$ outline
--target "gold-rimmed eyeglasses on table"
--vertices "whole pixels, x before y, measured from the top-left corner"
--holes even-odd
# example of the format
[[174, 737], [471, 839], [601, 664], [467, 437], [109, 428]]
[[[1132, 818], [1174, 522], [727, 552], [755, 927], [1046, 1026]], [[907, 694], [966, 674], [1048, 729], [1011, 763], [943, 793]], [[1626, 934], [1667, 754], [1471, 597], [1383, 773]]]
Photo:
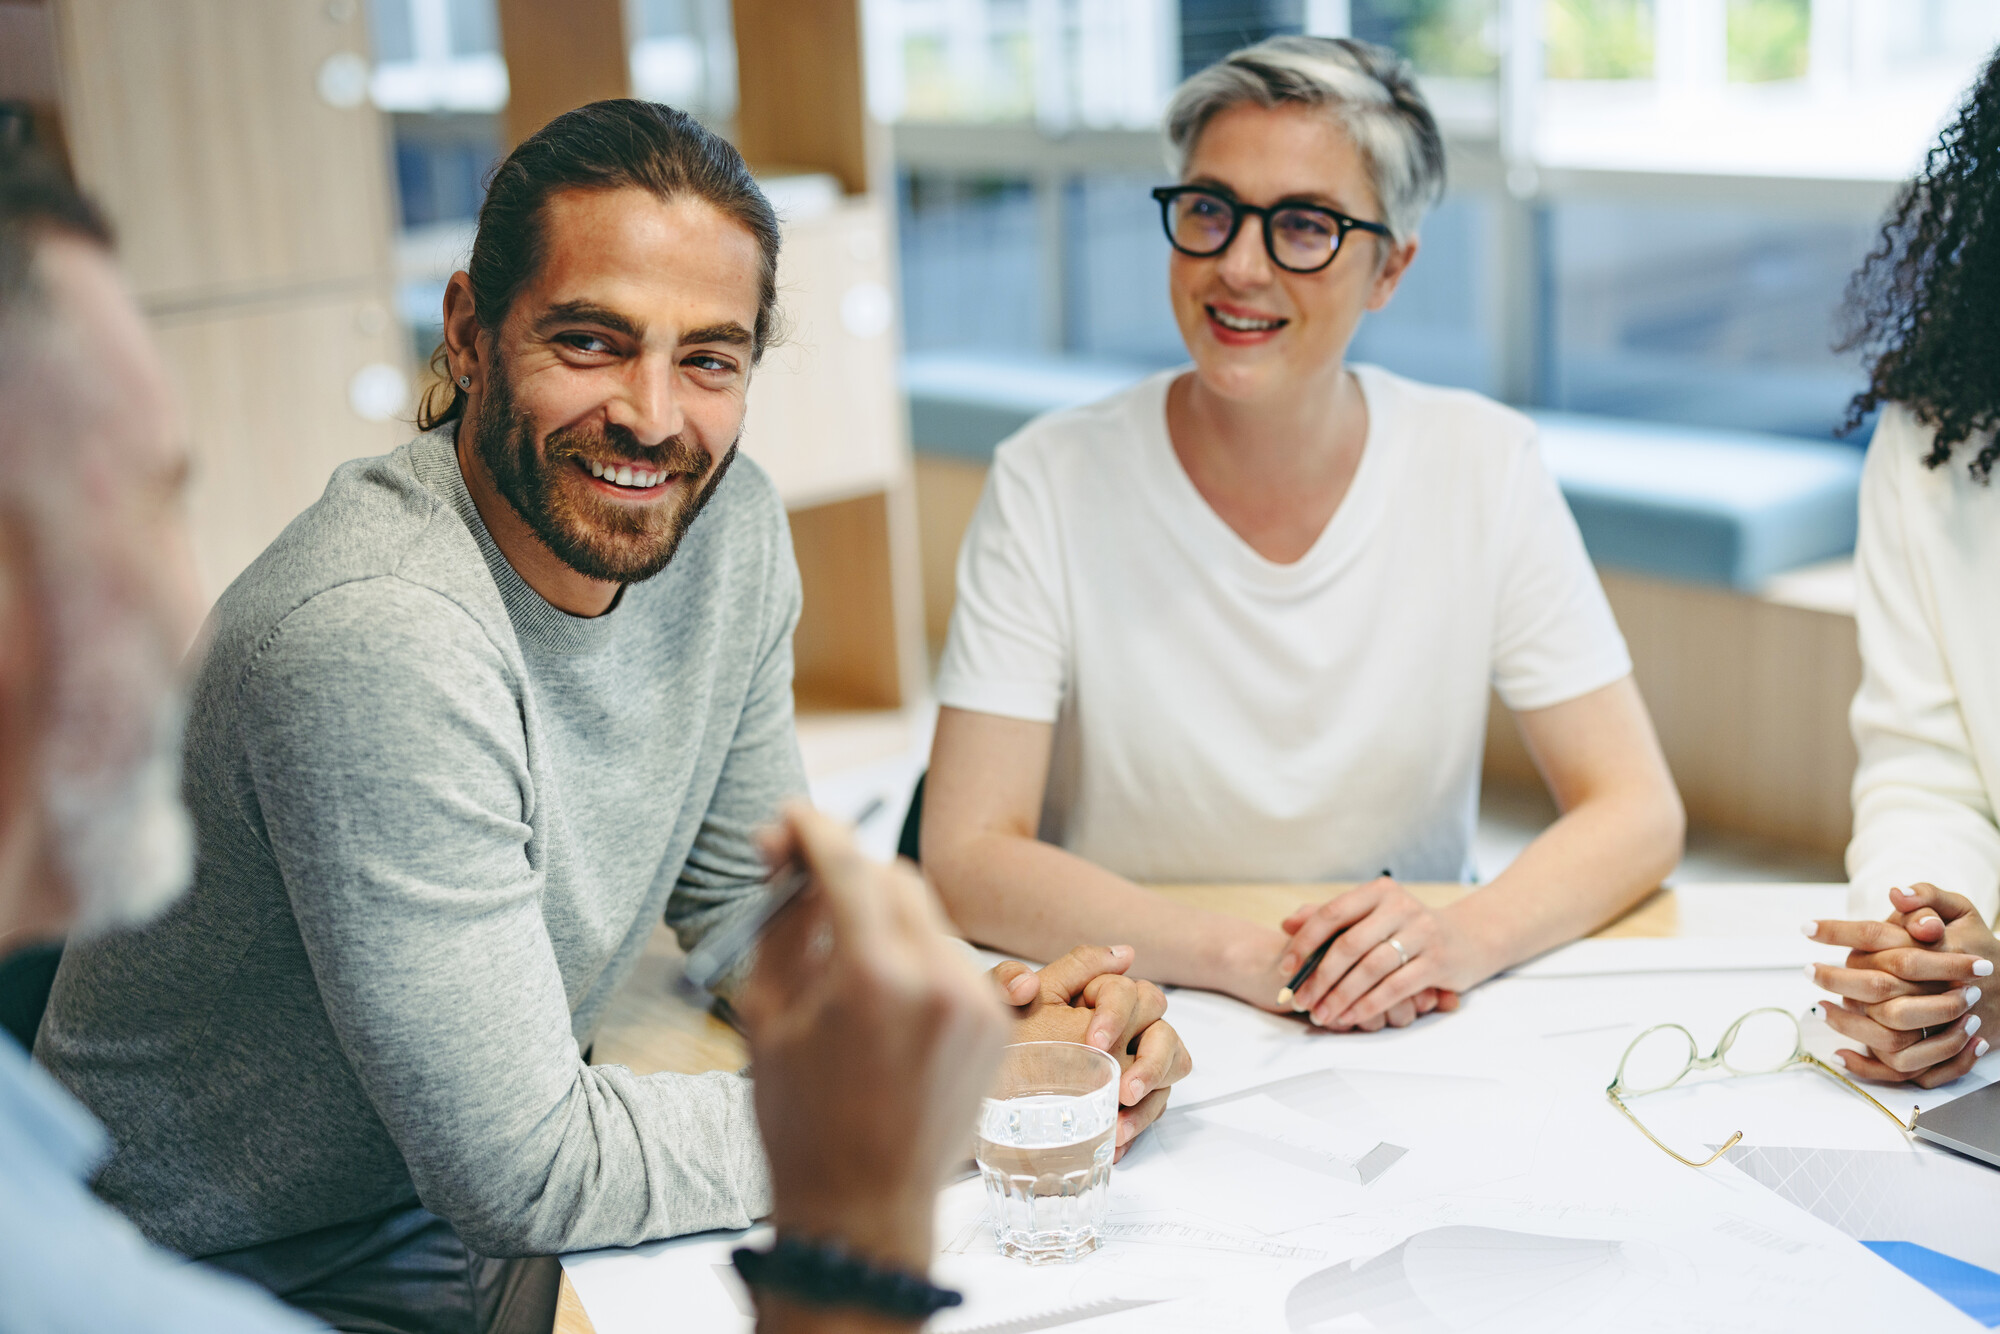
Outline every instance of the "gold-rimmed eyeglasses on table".
[[1654, 1135], [1626, 1104], [1625, 1099], [1665, 1090], [1691, 1073], [1721, 1066], [1734, 1076], [1774, 1073], [1796, 1066], [1809, 1066], [1831, 1077], [1861, 1097], [1908, 1134], [1914, 1128], [1915, 1112], [1907, 1123], [1852, 1080], [1806, 1050], [1798, 1019], [1783, 1008], [1767, 1007], [1748, 1012], [1731, 1023], [1712, 1053], [1702, 1058], [1692, 1034], [1679, 1024], [1660, 1024], [1646, 1030], [1630, 1043], [1606, 1092], [1609, 1100], [1655, 1145], [1680, 1162], [1698, 1168], [1712, 1164], [1743, 1139], [1740, 1129], [1708, 1157], [1698, 1161], [1676, 1152]]

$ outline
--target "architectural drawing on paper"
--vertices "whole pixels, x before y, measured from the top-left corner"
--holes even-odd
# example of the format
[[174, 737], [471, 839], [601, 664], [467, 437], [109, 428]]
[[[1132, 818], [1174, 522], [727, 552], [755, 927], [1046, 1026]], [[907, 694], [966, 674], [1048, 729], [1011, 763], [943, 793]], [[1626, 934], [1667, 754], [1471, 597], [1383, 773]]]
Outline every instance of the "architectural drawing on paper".
[[1511, 1328], [1516, 1318], [1538, 1329], [1560, 1329], [1589, 1314], [1607, 1312], [1613, 1299], [1621, 1306], [1642, 1300], [1667, 1272], [1653, 1245], [1631, 1241], [1567, 1238], [1475, 1226], [1449, 1226], [1419, 1232], [1377, 1256], [1324, 1268], [1296, 1283], [1287, 1300], [1286, 1315], [1291, 1334], [1322, 1334], [1371, 1328], [1425, 1334], [1488, 1328]]
[[1284, 1261], [1318, 1262], [1327, 1259], [1327, 1251], [1287, 1244], [1238, 1230], [1226, 1230], [1223, 1224], [1198, 1220], [1194, 1215], [1145, 1213], [1116, 1216], [1101, 1230], [1106, 1239], [1130, 1244], [1172, 1246]]
[[[1313, 1263], [1325, 1261], [1328, 1251], [1289, 1244], [1228, 1222], [1181, 1210], [1120, 1210], [1115, 1196], [1110, 1218], [1101, 1229], [1104, 1239], [1129, 1245], [1167, 1247], [1182, 1250], [1192, 1248], [1208, 1252], [1275, 1261]], [[996, 1240], [989, 1220], [982, 1214], [961, 1225], [940, 1249], [946, 1255], [983, 1254], [994, 1250]]]
[[1349, 1133], [1338, 1124], [1258, 1091], [1242, 1097], [1214, 1101], [1189, 1112], [1190, 1116], [1266, 1154], [1295, 1167], [1359, 1185], [1368, 1185], [1408, 1152], [1405, 1148], [1368, 1135]]
[[1725, 1155], [1726, 1161], [1791, 1203], [1858, 1241], [1909, 1241], [1975, 1266], [2000, 1273], [2000, 1232], [1992, 1224], [2000, 1215], [2000, 1171], [1949, 1153], [1914, 1145], [1908, 1150], [1858, 1150], [1758, 1145], [1734, 1148]]
[[959, 1326], [942, 1323], [931, 1326], [942, 1334], [1032, 1334], [1120, 1312], [1159, 1304], [1159, 1299], [1106, 1298], [1076, 1304], [1044, 1312], [971, 1326]]

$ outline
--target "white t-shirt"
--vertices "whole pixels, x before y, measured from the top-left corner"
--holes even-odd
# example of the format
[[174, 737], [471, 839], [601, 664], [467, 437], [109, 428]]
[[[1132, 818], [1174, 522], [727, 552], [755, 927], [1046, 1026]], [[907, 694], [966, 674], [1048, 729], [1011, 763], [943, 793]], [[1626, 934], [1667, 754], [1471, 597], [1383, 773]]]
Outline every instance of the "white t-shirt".
[[1923, 464], [1936, 435], [1906, 408], [1896, 404], [1883, 410], [1864, 464], [1856, 557], [1858, 634], [1864, 673], [1850, 716], [1860, 761], [1853, 785], [1854, 831], [1846, 856], [1852, 916], [1877, 920], [1892, 910], [1887, 888], [1926, 881], [1970, 899], [1990, 923], [2000, 906], [2000, 654], [2000, 487], [1981, 483], [1966, 468], [1990, 437], [1982, 434], [1958, 446], [1951, 461], [1933, 470]]
[[1514, 710], [1548, 708], [1619, 680], [1631, 671], [1626, 649], [1567, 507], [1539, 455], [1530, 420], [1474, 393], [1423, 386], [1370, 366], [1353, 367], [1369, 406], [1369, 435], [1348, 495], [1307, 555], [1286, 566], [1262, 558], [1207, 505], [1179, 463], [1166, 430], [1165, 393], [1178, 372], [1163, 372], [1106, 401], [1038, 419], [1001, 445], [959, 558], [957, 602], [937, 688], [942, 705], [1057, 725], [1040, 837], [1119, 873], [1145, 881], [1310, 881], [1366, 878], [1385, 868], [1410, 881], [1468, 879], [1490, 684]]

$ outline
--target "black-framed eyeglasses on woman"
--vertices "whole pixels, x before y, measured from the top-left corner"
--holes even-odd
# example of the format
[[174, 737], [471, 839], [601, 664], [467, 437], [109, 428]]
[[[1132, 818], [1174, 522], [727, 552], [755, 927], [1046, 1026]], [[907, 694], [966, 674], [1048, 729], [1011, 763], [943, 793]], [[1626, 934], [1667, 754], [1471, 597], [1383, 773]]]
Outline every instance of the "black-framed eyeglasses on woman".
[[1254, 216], [1261, 220], [1266, 251], [1277, 266], [1294, 273], [1315, 273], [1332, 263], [1349, 231], [1360, 230], [1393, 239], [1393, 234], [1382, 224], [1358, 219], [1324, 206], [1293, 202], [1261, 207], [1242, 203], [1219, 191], [1202, 186], [1173, 186], [1153, 188], [1150, 195], [1161, 204], [1163, 225], [1170, 243], [1182, 253], [1196, 257], [1211, 257], [1226, 251], [1235, 239], [1245, 217]]

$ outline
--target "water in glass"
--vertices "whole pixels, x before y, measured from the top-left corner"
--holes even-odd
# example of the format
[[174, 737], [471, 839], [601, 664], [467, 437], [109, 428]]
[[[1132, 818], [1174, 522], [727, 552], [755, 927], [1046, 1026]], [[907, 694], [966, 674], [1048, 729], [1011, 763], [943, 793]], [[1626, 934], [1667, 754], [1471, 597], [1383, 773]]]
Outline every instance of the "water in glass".
[[1000, 1252], [1032, 1264], [1069, 1263], [1097, 1249], [1107, 1209], [1117, 1115], [1118, 1062], [1105, 1053], [1078, 1043], [1019, 1043], [1007, 1049], [996, 1091], [983, 1104], [975, 1147]]

